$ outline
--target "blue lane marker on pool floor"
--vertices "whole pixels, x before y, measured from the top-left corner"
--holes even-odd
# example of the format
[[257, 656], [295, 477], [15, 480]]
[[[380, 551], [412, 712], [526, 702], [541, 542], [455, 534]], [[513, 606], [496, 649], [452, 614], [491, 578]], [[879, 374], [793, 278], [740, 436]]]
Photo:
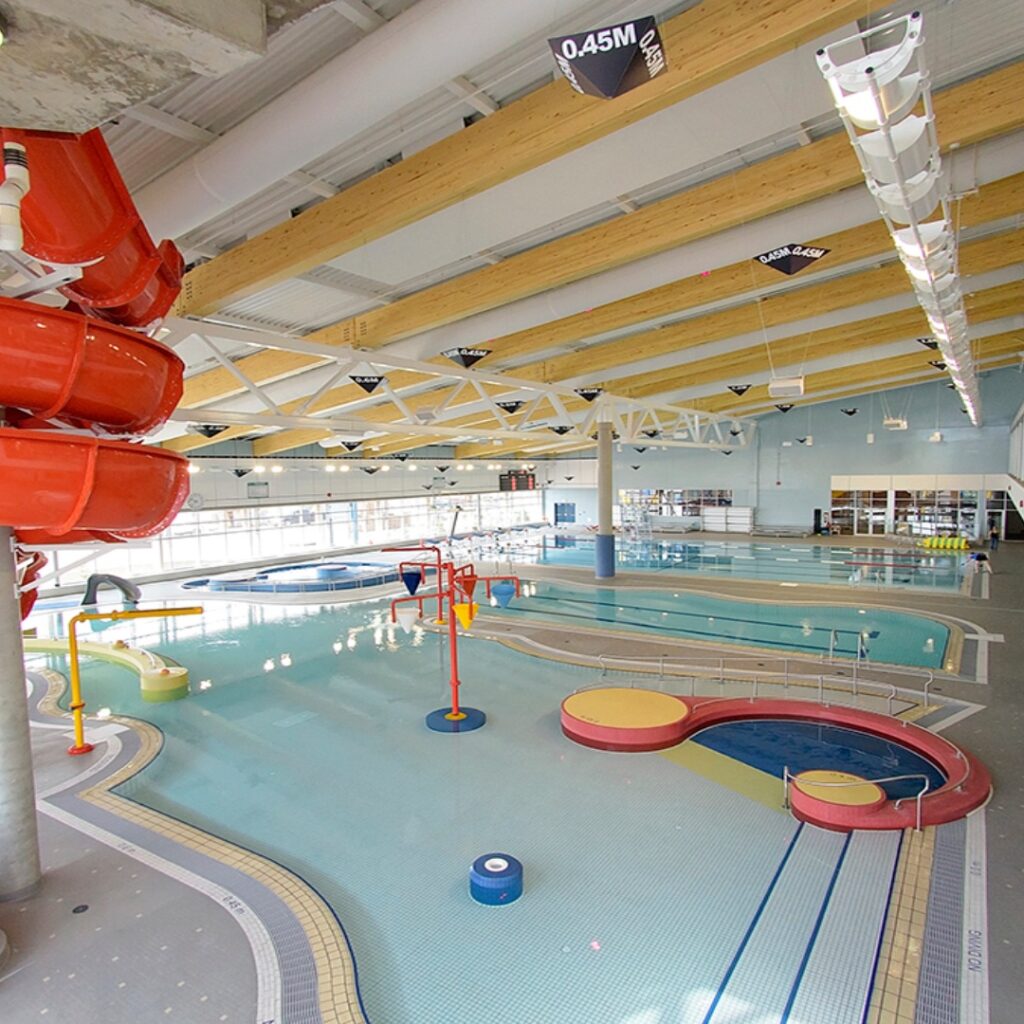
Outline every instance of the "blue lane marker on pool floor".
[[792, 1010], [795, 1001], [806, 971], [807, 965], [815, 946], [850, 845], [852, 833], [848, 833], [831, 877], [816, 920], [805, 949], [781, 1017], [780, 1024], [788, 1024]]
[[708, 1024], [714, 1014], [765, 909], [805, 826], [802, 822], [794, 832], [789, 844], [735, 953], [723, 977], [715, 996], [704, 1017], [701, 1024]]

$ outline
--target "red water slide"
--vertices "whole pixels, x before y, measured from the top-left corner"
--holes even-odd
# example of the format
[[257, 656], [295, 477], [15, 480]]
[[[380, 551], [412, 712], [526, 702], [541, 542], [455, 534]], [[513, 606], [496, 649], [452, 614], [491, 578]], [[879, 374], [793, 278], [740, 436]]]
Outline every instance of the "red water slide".
[[[0, 427], [0, 524], [14, 527], [19, 541], [37, 545], [146, 537], [161, 531], [174, 517], [188, 494], [187, 460], [173, 453], [122, 440], [160, 427], [181, 397], [183, 364], [174, 352], [131, 327], [148, 327], [165, 315], [180, 289], [182, 258], [170, 241], [156, 247], [143, 226], [99, 130], [80, 135], [0, 129], [6, 175], [19, 174], [22, 253], [47, 270], [68, 266], [81, 267], [80, 276], [60, 289], [72, 304], [63, 311], [26, 301], [0, 298], [0, 400], [5, 426]], [[40, 559], [26, 561], [22, 585], [39, 575]]]

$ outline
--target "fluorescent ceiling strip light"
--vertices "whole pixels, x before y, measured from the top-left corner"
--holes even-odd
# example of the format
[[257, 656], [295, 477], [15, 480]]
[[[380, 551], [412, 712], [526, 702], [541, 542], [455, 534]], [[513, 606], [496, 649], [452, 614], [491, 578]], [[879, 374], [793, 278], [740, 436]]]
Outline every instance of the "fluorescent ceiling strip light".
[[[928, 74], [923, 55], [923, 21], [918, 11], [833, 43], [817, 52], [817, 63], [828, 84], [871, 193], [890, 234], [973, 425], [981, 423], [976, 369], [966, 331], [966, 313], [959, 281], [955, 235], [951, 227], [948, 190], [944, 184]], [[924, 115], [912, 112], [923, 104]]]

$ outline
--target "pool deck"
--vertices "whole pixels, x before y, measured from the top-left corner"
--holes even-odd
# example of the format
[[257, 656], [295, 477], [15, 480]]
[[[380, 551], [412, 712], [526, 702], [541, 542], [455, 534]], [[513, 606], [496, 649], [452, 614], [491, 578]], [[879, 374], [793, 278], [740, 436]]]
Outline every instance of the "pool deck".
[[[89, 726], [109, 751], [121, 747], [101, 772], [79, 779], [88, 766], [63, 754], [69, 728], [35, 711], [33, 734], [45, 878], [41, 893], [22, 903], [0, 904], [0, 927], [8, 933], [13, 955], [2, 972], [5, 1020], [143, 1020], [315, 1022], [362, 1021], [350, 960], [337, 922], [311, 889], [275, 865], [97, 789], [102, 778], [115, 785], [134, 758], [154, 756], [156, 746], [143, 753], [145, 729], [116, 722]], [[1016, 1024], [1024, 995], [1019, 963], [1024, 950], [1024, 884], [1020, 879], [1020, 853], [1024, 843], [1024, 690], [1018, 685], [1024, 657], [1024, 545], [1004, 544], [993, 557], [988, 601], [948, 593], [806, 585], [780, 590], [778, 583], [626, 572], [616, 576], [615, 585], [685, 589], [761, 600], [859, 604], [929, 614], [964, 625], [964, 664], [956, 675], [937, 674], [932, 693], [954, 702], [952, 714], [915, 697], [928, 673], [869, 665], [863, 675], [901, 688], [899, 712], [943, 719], [939, 727], [984, 759], [993, 773], [996, 795], [983, 816], [907, 836], [897, 864], [869, 1020], [884, 1024], [980, 1024], [985, 1018], [979, 992], [953, 985], [958, 960], [947, 936], [964, 909], [957, 901], [970, 885], [968, 834], [987, 818], [988, 942], [975, 952], [990, 967], [992, 1024]], [[481, 616], [473, 632], [591, 666], [621, 667], [617, 659], [643, 659], [652, 667], [665, 654], [668, 675], [702, 657], [707, 665], [705, 681], [733, 694], [751, 691], [738, 666], [742, 660], [764, 677], [775, 672], [815, 675], [814, 660], [710, 654], [706, 648], [631, 635], [585, 635], [515, 623], [515, 637], [493, 616]], [[266, 970], [300, 987], [295, 1003], [267, 1002]], [[532, 566], [524, 575], [565, 581], [594, 579], [584, 570]], [[262, 950], [240, 924], [239, 906], [261, 908], [253, 915], [268, 931]], [[222, 870], [235, 872], [213, 896], [193, 881]], [[880, 539], [820, 538], [836, 545], [884, 546]], [[315, 972], [294, 971], [290, 955], [311, 956]], [[720, 657], [738, 676], [717, 683]], [[853, 669], [839, 662], [825, 666], [838, 677]], [[810, 1007], [792, 1006], [810, 1021]]]

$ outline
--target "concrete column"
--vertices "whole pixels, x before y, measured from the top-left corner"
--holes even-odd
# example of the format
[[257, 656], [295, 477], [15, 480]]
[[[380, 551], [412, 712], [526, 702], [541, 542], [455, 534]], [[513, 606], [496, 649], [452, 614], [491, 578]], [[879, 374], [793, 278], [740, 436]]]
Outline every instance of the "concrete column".
[[612, 425], [606, 421], [598, 424], [598, 475], [597, 479], [598, 499], [598, 531], [596, 539], [596, 551], [595, 576], [599, 579], [607, 579], [615, 576], [615, 542], [612, 513], [613, 503], [613, 488]]
[[0, 901], [18, 899], [30, 895], [38, 885], [41, 878], [30, 740], [19, 604], [16, 589], [17, 580], [11, 528], [0, 526]]

